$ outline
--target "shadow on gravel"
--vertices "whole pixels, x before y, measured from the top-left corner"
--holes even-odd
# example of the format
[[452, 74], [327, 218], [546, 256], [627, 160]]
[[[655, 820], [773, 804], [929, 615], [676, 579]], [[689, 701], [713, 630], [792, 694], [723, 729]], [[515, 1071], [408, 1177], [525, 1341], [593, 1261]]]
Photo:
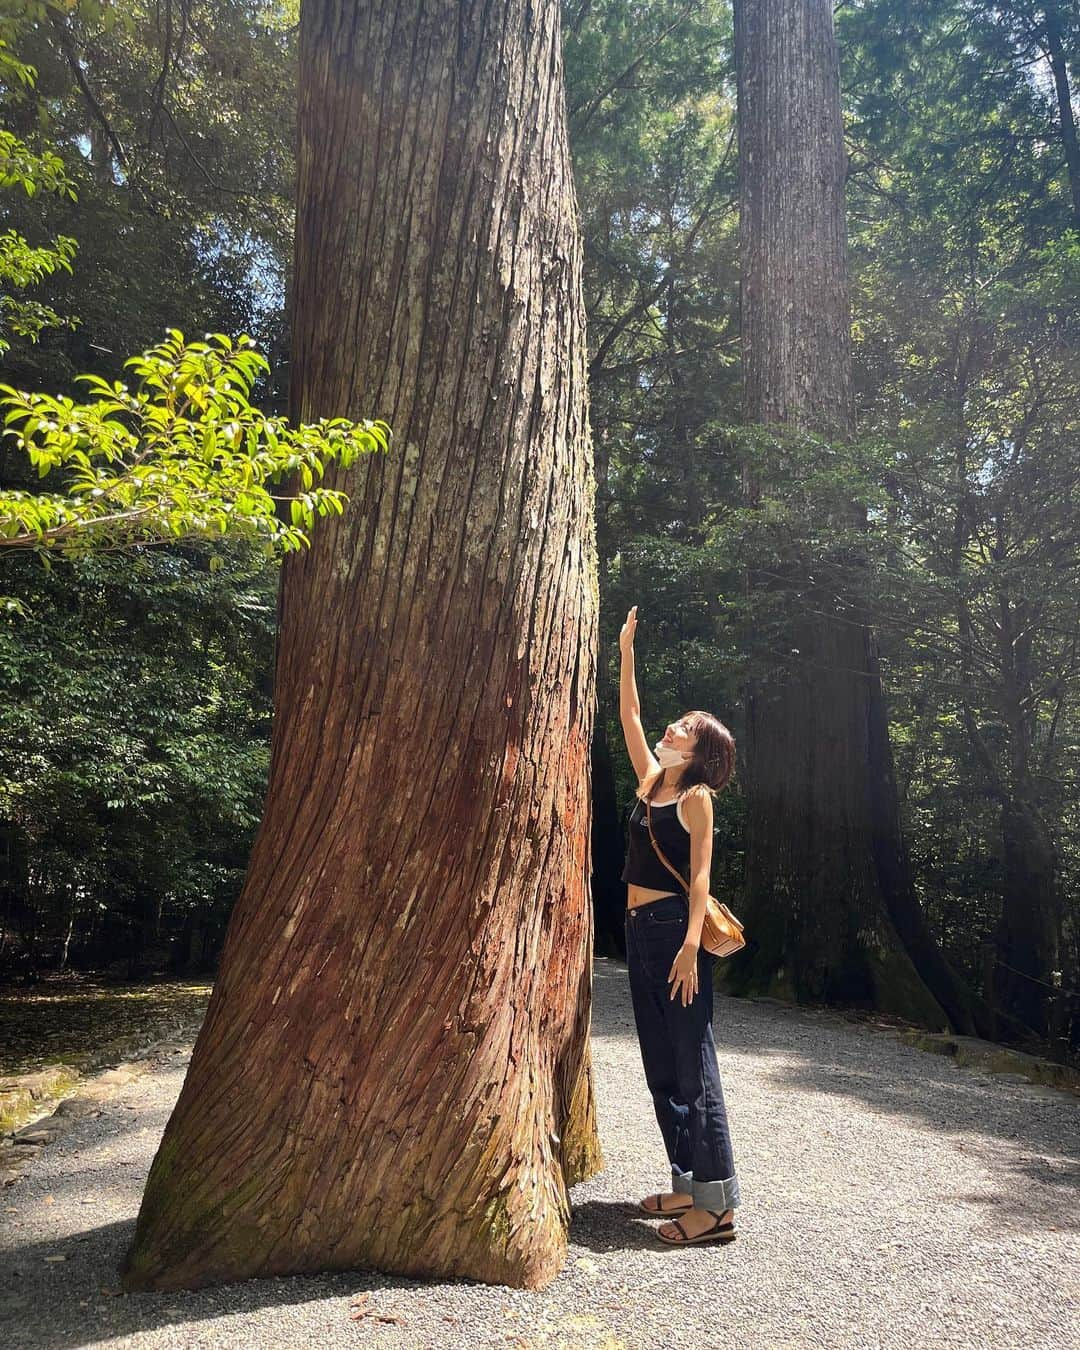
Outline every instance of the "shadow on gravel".
[[[45, 1255], [65, 1255], [63, 1287], [50, 1297], [63, 1303], [65, 1320], [70, 1319], [72, 1304], [79, 1304], [83, 1319], [77, 1328], [52, 1324], [39, 1296], [19, 1296], [17, 1282], [8, 1281], [0, 1293], [0, 1343], [8, 1350], [65, 1350], [176, 1327], [177, 1323], [214, 1322], [234, 1314], [342, 1300], [335, 1339], [344, 1335], [349, 1325], [348, 1301], [363, 1292], [390, 1294], [458, 1286], [494, 1289], [470, 1280], [435, 1282], [390, 1276], [377, 1271], [351, 1270], [300, 1276], [267, 1277], [210, 1286], [197, 1291], [120, 1293], [115, 1273], [122, 1253], [131, 1240], [134, 1222], [103, 1226], [79, 1237], [42, 1246], [33, 1243], [21, 1249], [15, 1268], [41, 1261]], [[189, 1328], [177, 1335], [177, 1343], [194, 1344], [197, 1333]], [[336, 1310], [322, 1305], [319, 1313], [333, 1316]], [[356, 1340], [365, 1338], [358, 1325]]]
[[[737, 1081], [741, 1061], [756, 1060], [755, 1071], [786, 1111], [803, 1095], [824, 1093], [861, 1101], [875, 1112], [925, 1124], [927, 1157], [940, 1145], [942, 1136], [959, 1135], [954, 1145], [976, 1155], [1001, 1182], [995, 1195], [952, 1193], [950, 1199], [987, 1210], [988, 1222], [1030, 1232], [1045, 1226], [1080, 1231], [1080, 1099], [1055, 1089], [1003, 1080], [904, 1044], [888, 1031], [847, 1019], [841, 1011], [715, 994], [714, 1027], [725, 1083]], [[592, 1035], [601, 1039], [634, 1035], [625, 964], [606, 957], [596, 962]], [[920, 1158], [917, 1151], [906, 1160], [913, 1177], [912, 1199], [919, 1199]], [[1035, 1181], [1043, 1188], [1032, 1194], [1030, 1183]]]
[[[1030, 1232], [1052, 1226], [1068, 1232], [1080, 1228], [1080, 1105], [1063, 1093], [1049, 1096], [960, 1067], [836, 1013], [717, 995], [714, 1024], [726, 1083], [729, 1079], [737, 1129], [739, 1076], [752, 1083], [758, 1120], [768, 1121], [775, 1110], [796, 1124], [795, 1141], [808, 1140], [806, 1160], [794, 1165], [822, 1169], [810, 1188], [818, 1195], [843, 1186], [844, 1148], [867, 1148], [867, 1111], [884, 1119], [879, 1152], [865, 1151], [872, 1167], [864, 1175], [892, 1183], [908, 1178], [912, 1206], [934, 1197], [982, 1211], [988, 1233]], [[137, 1128], [159, 1136], [170, 1107], [136, 1113], [122, 1108], [122, 1097], [105, 1108], [110, 1118], [105, 1158], [94, 1144], [47, 1184], [57, 1197], [85, 1201], [85, 1230], [69, 1237], [15, 1245], [8, 1236], [0, 1276], [0, 1345], [6, 1350], [64, 1350], [169, 1328], [180, 1345], [201, 1343], [224, 1332], [200, 1326], [180, 1333], [178, 1322], [199, 1323], [270, 1309], [316, 1304], [333, 1344], [349, 1333], [349, 1299], [360, 1293], [387, 1294], [467, 1288], [477, 1290], [475, 1315], [498, 1311], [503, 1288], [469, 1280], [430, 1281], [361, 1270], [247, 1280], [189, 1291], [119, 1294], [118, 1269], [134, 1232], [135, 1219], [93, 1226], [111, 1177], [130, 1171], [121, 1157]], [[660, 1251], [654, 1224], [631, 1202], [589, 1198], [573, 1206], [570, 1237], [574, 1247], [595, 1253]], [[609, 1062], [625, 1064], [636, 1052], [625, 965], [607, 957], [596, 964], [592, 1036], [623, 1043], [610, 1048]], [[938, 1198], [920, 1191], [920, 1165], [944, 1148], [978, 1161], [999, 1185], [972, 1193], [967, 1179]], [[841, 1100], [831, 1119], [842, 1126], [846, 1099], [852, 1135], [831, 1141], [832, 1154], [814, 1151], [813, 1122], [832, 1107], [823, 1097]], [[872, 1208], [879, 1199], [865, 1186], [854, 1194], [836, 1192], [835, 1204]], [[357, 1325], [356, 1341], [395, 1335], [393, 1328]], [[908, 1125], [893, 1151], [888, 1136], [889, 1119]], [[643, 1130], [655, 1127], [642, 1115]]]
[[638, 1210], [636, 1204], [591, 1199], [572, 1206], [572, 1216], [569, 1236], [572, 1243], [598, 1253], [646, 1249], [653, 1252], [662, 1246], [655, 1235], [656, 1223]]
[[[471, 1279], [443, 1280], [412, 1279], [364, 1269], [264, 1278], [211, 1285], [199, 1290], [122, 1293], [117, 1276], [120, 1261], [134, 1234], [134, 1220], [99, 1226], [65, 1239], [28, 1243], [6, 1256], [0, 1294], [0, 1344], [9, 1350], [67, 1350], [198, 1321], [213, 1321], [236, 1314], [253, 1314], [263, 1309], [320, 1304], [320, 1316], [341, 1317], [334, 1343], [348, 1328], [348, 1301], [359, 1294], [423, 1292], [436, 1297], [440, 1289], [474, 1289], [497, 1301], [510, 1290]], [[570, 1237], [575, 1246], [598, 1252], [661, 1247], [644, 1216], [638, 1215], [632, 1205], [591, 1201], [574, 1206]], [[74, 1308], [80, 1308], [78, 1327], [50, 1324], [50, 1313], [62, 1305], [64, 1322], [71, 1322]], [[65, 1259], [45, 1267], [51, 1289], [46, 1294], [41, 1276], [34, 1273], [48, 1257]], [[512, 1291], [543, 1304], [551, 1290]], [[190, 1327], [176, 1343], [196, 1344]], [[343, 1301], [340, 1310], [328, 1303], [336, 1298]], [[357, 1326], [357, 1341], [367, 1337]]]
[[[957, 1135], [953, 1146], [977, 1157], [997, 1180], [996, 1194], [951, 1192], [951, 1200], [986, 1210], [988, 1223], [1025, 1232], [1050, 1227], [1080, 1232], [1080, 1103], [1066, 1093], [1005, 1081], [960, 1068], [936, 1056], [896, 1043], [878, 1044], [877, 1037], [858, 1054], [877, 1061], [853, 1066], [852, 1055], [838, 1044], [836, 1055], [823, 1056], [819, 1035], [814, 1056], [798, 1066], [778, 1065], [771, 1075], [778, 1094], [827, 1093], [860, 1099], [879, 1114], [890, 1114], [924, 1122], [928, 1128], [925, 1144], [928, 1157], [940, 1147], [942, 1136]], [[909, 1158], [913, 1178], [919, 1175], [920, 1156], [916, 1151]], [[836, 1033], [838, 1043], [847, 1033], [841, 1026]], [[914, 1187], [913, 1198], [926, 1198]]]

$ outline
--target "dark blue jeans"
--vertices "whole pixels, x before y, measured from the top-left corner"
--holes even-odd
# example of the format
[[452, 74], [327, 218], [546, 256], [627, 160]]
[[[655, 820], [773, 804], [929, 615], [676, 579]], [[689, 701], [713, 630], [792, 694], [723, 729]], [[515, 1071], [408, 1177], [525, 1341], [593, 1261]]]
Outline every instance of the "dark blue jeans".
[[671, 1166], [673, 1192], [692, 1195], [695, 1205], [720, 1212], [739, 1204], [740, 1198], [712, 1029], [713, 972], [717, 958], [701, 947], [698, 956], [698, 993], [684, 1008], [680, 993], [672, 1000], [667, 975], [686, 935], [690, 904], [686, 894], [673, 894], [627, 910], [625, 921], [627, 958], [633, 1009], [646, 1080]]

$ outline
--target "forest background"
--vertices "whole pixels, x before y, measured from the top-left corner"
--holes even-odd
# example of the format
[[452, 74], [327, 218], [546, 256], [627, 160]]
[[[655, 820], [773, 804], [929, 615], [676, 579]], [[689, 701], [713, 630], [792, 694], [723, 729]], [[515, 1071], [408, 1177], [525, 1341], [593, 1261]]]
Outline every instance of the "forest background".
[[[1023, 973], [1048, 991], [1057, 1056], [1075, 1053], [1080, 1039], [1080, 821], [1077, 810], [1080, 420], [1080, 163], [1073, 104], [1080, 67], [1080, 20], [1067, 3], [845, 2], [835, 8], [848, 158], [846, 192], [859, 436], [843, 454], [775, 457], [740, 436], [738, 171], [731, 12], [728, 4], [573, 0], [563, 5], [568, 117], [584, 243], [601, 607], [592, 836], [597, 951], [619, 952], [625, 814], [635, 785], [617, 717], [617, 633], [630, 604], [639, 605], [638, 678], [648, 735], [691, 707], [714, 710], [740, 740], [744, 689], [796, 664], [784, 609], [742, 583], [792, 547], [819, 561], [814, 593], [827, 592], [838, 555], [818, 508], [835, 494], [866, 505], [866, 575], [836, 577], [836, 595], [877, 633], [903, 824], [919, 901], [933, 937], [971, 987], [988, 999], [1005, 960], [998, 937], [1003, 905], [1027, 885], [1051, 906], [1060, 941], [1054, 967]], [[268, 768], [278, 564], [253, 546], [195, 543], [98, 552], [47, 568], [28, 552], [0, 554], [0, 958], [6, 971], [88, 969], [132, 975], [212, 970], [260, 816]], [[173, 0], [57, 5], [7, 0], [0, 29], [9, 50], [37, 71], [31, 85], [9, 67], [0, 72], [4, 130], [60, 159], [76, 196], [28, 187], [9, 162], [0, 193], [5, 228], [39, 248], [62, 236], [76, 241], [67, 267], [32, 274], [4, 237], [1, 382], [80, 397], [76, 374], [123, 378], [123, 359], [156, 344], [166, 332], [251, 334], [271, 364], [252, 401], [283, 412], [288, 381], [289, 273], [292, 249], [297, 5]], [[745, 797], [739, 779], [716, 802], [713, 890], [739, 910]], [[28, 485], [26, 465], [7, 447], [0, 457], [2, 485]], [[763, 491], [752, 505], [742, 492], [748, 457]]]

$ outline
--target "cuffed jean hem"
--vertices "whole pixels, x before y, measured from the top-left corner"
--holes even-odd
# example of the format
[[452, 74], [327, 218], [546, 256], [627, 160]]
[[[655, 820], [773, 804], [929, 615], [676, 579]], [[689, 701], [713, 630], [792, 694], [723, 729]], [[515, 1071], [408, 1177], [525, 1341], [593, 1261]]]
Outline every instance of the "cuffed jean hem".
[[672, 1189], [673, 1193], [679, 1194], [692, 1195], [692, 1172], [682, 1172], [672, 1165]]
[[691, 1190], [695, 1207], [713, 1210], [721, 1213], [727, 1209], [736, 1207], [740, 1202], [738, 1177], [733, 1176], [724, 1180], [702, 1181], [693, 1180]]

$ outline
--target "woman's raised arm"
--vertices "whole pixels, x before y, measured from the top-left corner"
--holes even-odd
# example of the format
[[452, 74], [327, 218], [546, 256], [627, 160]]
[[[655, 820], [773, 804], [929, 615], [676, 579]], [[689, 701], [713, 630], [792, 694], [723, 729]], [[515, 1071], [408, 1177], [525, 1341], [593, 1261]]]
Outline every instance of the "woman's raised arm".
[[641, 723], [640, 704], [636, 686], [633, 645], [637, 619], [635, 604], [628, 612], [626, 621], [620, 633], [621, 668], [620, 677], [620, 719], [628, 751], [640, 783], [648, 774], [659, 770], [660, 766], [650, 749]]

